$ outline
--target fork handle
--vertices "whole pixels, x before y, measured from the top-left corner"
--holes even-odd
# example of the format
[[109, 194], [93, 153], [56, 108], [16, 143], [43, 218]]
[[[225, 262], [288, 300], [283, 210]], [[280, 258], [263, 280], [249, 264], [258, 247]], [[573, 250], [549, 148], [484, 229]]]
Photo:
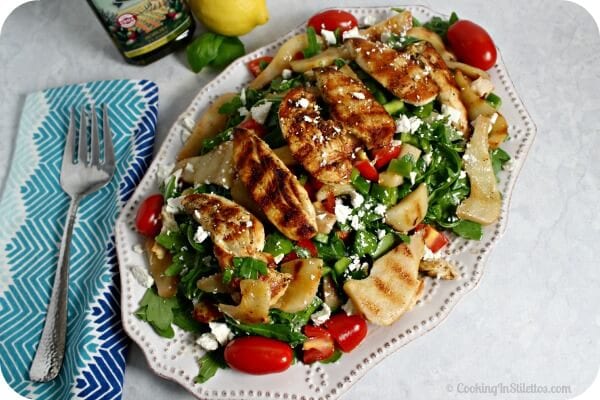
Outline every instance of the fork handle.
[[80, 199], [80, 196], [72, 196], [61, 243], [57, 269], [55, 277], [50, 301], [40, 341], [33, 360], [29, 373], [31, 381], [40, 382], [47, 382], [54, 379], [58, 374], [61, 368], [64, 356], [67, 328], [69, 263], [70, 245], [74, 223]]

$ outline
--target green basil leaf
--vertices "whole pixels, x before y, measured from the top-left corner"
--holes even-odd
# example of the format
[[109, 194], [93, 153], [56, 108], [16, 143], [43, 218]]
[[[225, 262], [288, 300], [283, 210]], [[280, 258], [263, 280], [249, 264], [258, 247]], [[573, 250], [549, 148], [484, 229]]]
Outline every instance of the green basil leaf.
[[214, 60], [216, 59], [219, 53], [219, 49], [225, 37], [211, 32], [205, 32], [193, 41], [186, 49], [187, 59], [193, 71], [197, 73]]
[[245, 49], [244, 45], [239, 38], [235, 37], [224, 37], [220, 46], [218, 49], [218, 53], [216, 57], [209, 63], [210, 66], [217, 69], [223, 69], [233, 61], [238, 58], [245, 54]]

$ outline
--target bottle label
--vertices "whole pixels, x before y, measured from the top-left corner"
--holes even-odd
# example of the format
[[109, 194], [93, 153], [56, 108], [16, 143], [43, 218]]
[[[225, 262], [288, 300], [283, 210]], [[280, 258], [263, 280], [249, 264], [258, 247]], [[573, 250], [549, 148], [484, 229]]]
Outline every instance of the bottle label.
[[117, 45], [127, 57], [137, 57], [152, 51], [176, 38], [190, 27], [192, 21], [183, 0], [91, 0], [96, 8], [100, 17]]

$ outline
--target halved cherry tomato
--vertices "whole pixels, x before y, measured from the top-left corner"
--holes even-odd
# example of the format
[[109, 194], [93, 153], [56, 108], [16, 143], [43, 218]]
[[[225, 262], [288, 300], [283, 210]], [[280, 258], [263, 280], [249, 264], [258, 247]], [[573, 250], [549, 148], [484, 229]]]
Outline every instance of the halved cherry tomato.
[[444, 247], [449, 241], [447, 237], [443, 233], [438, 231], [430, 225], [421, 224], [415, 229], [418, 231], [422, 229], [424, 230], [423, 234], [423, 238], [426, 246], [434, 253], [438, 251]]
[[378, 170], [389, 164], [392, 159], [397, 158], [401, 150], [401, 146], [390, 146], [381, 148], [373, 152], [374, 166]]
[[371, 163], [369, 160], [360, 160], [354, 164], [361, 176], [368, 180], [372, 181], [377, 182], [379, 177], [379, 173]]
[[481, 69], [486, 70], [490, 68], [495, 64], [497, 57], [496, 47], [490, 36], [484, 28], [468, 20], [460, 20], [449, 27], [447, 34], [447, 38], [451, 48], [456, 55], [459, 61], [463, 62]]
[[162, 225], [161, 213], [164, 202], [163, 196], [160, 193], [147, 197], [140, 205], [136, 217], [136, 230], [143, 235], [150, 237], [155, 237], [160, 232]]
[[314, 28], [317, 34], [320, 34], [322, 29], [333, 31], [339, 28], [340, 32], [346, 31], [358, 26], [358, 21], [352, 14], [341, 10], [329, 10], [316, 14], [309, 19], [307, 26]]
[[309, 338], [303, 344], [303, 362], [309, 364], [318, 361], [327, 359], [332, 356], [335, 350], [335, 345], [330, 333], [321, 327], [306, 325], [304, 328], [304, 334]]
[[266, 130], [265, 126], [259, 123], [253, 119], [249, 118], [241, 122], [238, 126], [241, 128], [247, 129], [252, 131], [260, 137], [264, 136], [266, 134]]
[[256, 59], [252, 60], [247, 63], [247, 67], [254, 77], [258, 76], [262, 71], [261, 65], [263, 62], [268, 64], [269, 63], [273, 60], [273, 57], [267, 56], [263, 56], [265, 57], [260, 57]]
[[326, 198], [321, 202], [325, 210], [330, 213], [333, 214], [335, 213], [335, 196], [333, 192], [329, 192]]
[[292, 362], [293, 356], [291, 347], [287, 343], [273, 339], [257, 336], [248, 336], [235, 339], [228, 344], [224, 351], [224, 357], [227, 364], [232, 368], [250, 374], [258, 375], [281, 372], [289, 368]]
[[302, 239], [297, 242], [297, 245], [309, 251], [312, 257], [316, 257], [318, 256], [318, 252], [316, 247], [313, 242], [309, 239]]
[[357, 315], [353, 315], [349, 316], [344, 313], [338, 313], [325, 322], [324, 326], [334, 339], [340, 349], [345, 352], [350, 352], [360, 344], [367, 334], [367, 325], [365, 320], [361, 317]]

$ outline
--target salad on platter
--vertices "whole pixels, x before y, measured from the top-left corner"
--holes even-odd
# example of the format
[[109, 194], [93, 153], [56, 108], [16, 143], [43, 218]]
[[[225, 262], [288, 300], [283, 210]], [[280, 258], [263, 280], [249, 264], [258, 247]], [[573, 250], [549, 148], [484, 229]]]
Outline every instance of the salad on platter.
[[369, 324], [388, 326], [410, 311], [422, 296], [427, 276], [448, 281], [459, 278], [454, 266], [444, 258], [442, 249], [456, 236], [479, 241], [485, 226], [498, 221], [503, 200], [497, 186], [497, 173], [510, 158], [499, 146], [508, 138], [508, 125], [500, 111], [501, 102], [486, 71], [496, 63], [496, 47], [485, 29], [454, 14], [446, 21], [438, 16], [423, 24], [406, 11], [398, 8], [393, 16], [383, 21], [359, 21], [349, 12], [329, 9], [310, 18], [305, 32], [288, 40], [273, 57], [262, 57], [247, 64], [254, 78], [240, 93], [222, 93], [194, 123], [174, 163], [160, 166], [157, 193], [146, 198], [138, 209], [135, 226], [144, 239], [149, 268], [130, 270], [146, 290], [135, 316], [149, 323], [158, 335], [172, 339], [175, 326], [191, 333], [206, 353], [199, 361], [198, 384], [210, 379], [219, 369], [229, 367], [252, 375], [282, 372], [295, 363], [333, 363], [359, 346], [368, 333]]

